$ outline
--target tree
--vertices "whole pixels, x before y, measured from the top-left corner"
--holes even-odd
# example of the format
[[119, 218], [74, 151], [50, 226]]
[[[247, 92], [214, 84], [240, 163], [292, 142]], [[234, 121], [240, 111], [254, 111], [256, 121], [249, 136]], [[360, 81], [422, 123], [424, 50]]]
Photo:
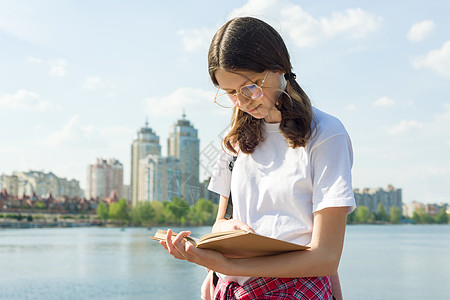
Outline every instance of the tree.
[[353, 211], [353, 212], [347, 215], [347, 223], [351, 224], [352, 223], [356, 222], [355, 216], [356, 214], [356, 210]]
[[123, 222], [127, 222], [129, 219], [129, 215], [127, 209], [127, 200], [123, 198], [124, 199], [121, 199], [117, 202], [110, 205], [109, 210], [109, 215], [112, 220], [120, 221]]
[[421, 223], [427, 224], [431, 224], [435, 222], [435, 219], [430, 215], [425, 213], [420, 216], [421, 219]]
[[444, 208], [442, 206], [440, 214], [436, 216], [435, 221], [437, 222], [435, 223], [442, 224], [448, 224], [448, 216]]
[[141, 223], [140, 217], [139, 214], [139, 207], [140, 209], [139, 205], [135, 205], [137, 206], [133, 206], [130, 211], [129, 214], [130, 219], [133, 224], [140, 225]]
[[388, 217], [386, 211], [382, 202], [379, 202], [378, 205], [377, 209], [376, 220], [381, 221], [387, 221], [388, 219]]
[[421, 223], [420, 210], [417, 210], [413, 212], [413, 214], [412, 219], [415, 224], [419, 224]]
[[173, 215], [173, 221], [177, 222], [181, 222], [182, 217], [186, 218], [187, 213], [189, 209], [189, 206], [187, 202], [181, 198], [175, 197], [172, 202], [168, 202], [168, 201], [164, 202], [164, 208], [166, 219], [167, 222], [169, 220], [166, 218], [172, 219], [171, 215]]
[[155, 211], [155, 215], [154, 219], [156, 220], [157, 224], [164, 224], [166, 223], [165, 219], [164, 210], [164, 205], [162, 202], [156, 201], [152, 201], [151, 200], [150, 205], [154, 210]]
[[156, 214], [155, 210], [148, 201], [144, 203], [140, 203], [131, 209], [130, 215], [132, 222], [136, 224], [140, 224], [143, 223], [147, 225], [151, 223]]
[[357, 208], [355, 218], [357, 223], [366, 223], [368, 222], [371, 215], [370, 211], [369, 211], [368, 207], [364, 206], [361, 206]]
[[390, 211], [389, 219], [391, 223], [395, 224], [399, 224], [401, 220], [402, 214], [401, 209], [395, 206], [391, 206]]
[[35, 208], [40, 209], [45, 209], [45, 205], [43, 201], [37, 201], [35, 205]]
[[431, 224], [435, 222], [435, 219], [430, 215], [426, 213], [425, 212], [422, 208], [418, 209], [413, 213], [413, 219], [414, 223], [419, 224]]
[[96, 211], [98, 216], [102, 221], [106, 221], [109, 217], [109, 213], [107, 204], [103, 202], [102, 202], [98, 204]]
[[190, 214], [192, 223], [198, 225], [212, 225], [215, 219], [214, 209], [214, 205], [211, 200], [207, 200], [202, 198], [197, 202], [195, 206], [191, 207], [191, 211], [192, 210]]
[[142, 222], [147, 223], [151, 222], [155, 216], [156, 215], [155, 211], [148, 201], [147, 203], [143, 204], [140, 211], [140, 217]]

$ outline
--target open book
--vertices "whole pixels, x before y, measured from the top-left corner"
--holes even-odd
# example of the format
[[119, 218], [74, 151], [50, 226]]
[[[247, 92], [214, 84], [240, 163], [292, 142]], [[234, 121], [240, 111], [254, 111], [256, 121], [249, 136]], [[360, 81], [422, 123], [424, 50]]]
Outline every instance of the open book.
[[[235, 231], [230, 231], [211, 233], [205, 235], [198, 239], [189, 236], [185, 238], [198, 248], [216, 250], [229, 257], [250, 257], [272, 255], [292, 251], [296, 251], [308, 249], [309, 247], [284, 241], [242, 230], [233, 230]], [[161, 240], [165, 240], [167, 232], [159, 229], [154, 236], [150, 236], [151, 239], [160, 241]], [[173, 233], [173, 240], [177, 234]]]

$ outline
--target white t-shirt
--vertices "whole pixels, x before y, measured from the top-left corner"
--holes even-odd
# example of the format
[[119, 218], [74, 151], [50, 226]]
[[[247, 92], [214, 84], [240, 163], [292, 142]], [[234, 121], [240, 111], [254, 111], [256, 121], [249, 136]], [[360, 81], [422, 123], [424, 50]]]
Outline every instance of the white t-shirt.
[[[336, 118], [313, 107], [316, 126], [313, 130], [312, 137], [305, 147], [291, 148], [279, 130], [279, 123], [264, 123], [264, 141], [259, 143], [252, 154], [239, 153], [232, 172], [227, 168], [232, 156], [228, 153], [223, 152], [214, 170], [208, 189], [221, 195], [229, 197], [231, 187], [233, 206], [233, 217], [247, 224], [259, 234], [299, 244], [305, 245], [310, 243], [313, 229], [313, 213], [328, 207], [340, 207], [347, 206], [349, 214], [356, 207], [351, 180], [351, 170], [353, 159], [351, 141], [342, 123]], [[242, 285], [252, 278], [247, 277], [227, 276], [220, 276], [227, 281], [235, 281]]]

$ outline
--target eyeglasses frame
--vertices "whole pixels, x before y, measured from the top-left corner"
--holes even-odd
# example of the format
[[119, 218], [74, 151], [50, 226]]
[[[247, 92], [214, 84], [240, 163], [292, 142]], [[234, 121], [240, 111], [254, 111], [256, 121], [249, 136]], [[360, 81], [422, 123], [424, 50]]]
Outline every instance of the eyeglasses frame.
[[[246, 98], [249, 99], [253, 100], [257, 100], [263, 97], [264, 93], [263, 90], [263, 86], [270, 71], [267, 71], [261, 83], [261, 85], [259, 85], [254, 82], [250, 80], [253, 83], [251, 84], [245, 85], [240, 88], [239, 91], [234, 94], [230, 94], [226, 92], [222, 94], [219, 95], [220, 87], [220, 85], [218, 88], [215, 96], [213, 102], [220, 106], [224, 108], [230, 108], [234, 106], [236, 105], [234, 103], [234, 105], [230, 107], [224, 106], [217, 102], [216, 99], [221, 96], [226, 95], [229, 97], [231, 96], [235, 97], [236, 101], [238, 100], [238, 95], [240, 94]], [[242, 89], [251, 85], [255, 85], [259, 88], [260, 88], [262, 93], [261, 97], [257, 98], [258, 99], [253, 99], [250, 97], [245, 96], [241, 91]], [[230, 97], [230, 101], [233, 102], [231, 99]]]

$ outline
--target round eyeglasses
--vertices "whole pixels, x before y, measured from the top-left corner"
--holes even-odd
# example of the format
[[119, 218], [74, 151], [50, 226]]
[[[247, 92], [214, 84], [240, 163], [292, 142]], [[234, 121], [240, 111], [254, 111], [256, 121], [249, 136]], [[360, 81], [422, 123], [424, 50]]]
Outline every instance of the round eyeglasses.
[[242, 86], [239, 90], [239, 92], [235, 92], [231, 93], [223, 90], [219, 87], [217, 91], [214, 99], [214, 103], [215, 103], [222, 107], [226, 108], [230, 108], [234, 107], [237, 103], [239, 94], [248, 99], [253, 100], [257, 100], [263, 97], [264, 94], [262, 88], [267, 76], [269, 72], [267, 72], [264, 77], [260, 85], [253, 83], [248, 85]]

